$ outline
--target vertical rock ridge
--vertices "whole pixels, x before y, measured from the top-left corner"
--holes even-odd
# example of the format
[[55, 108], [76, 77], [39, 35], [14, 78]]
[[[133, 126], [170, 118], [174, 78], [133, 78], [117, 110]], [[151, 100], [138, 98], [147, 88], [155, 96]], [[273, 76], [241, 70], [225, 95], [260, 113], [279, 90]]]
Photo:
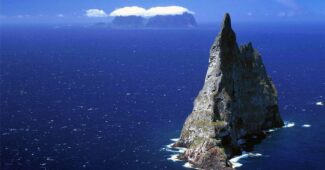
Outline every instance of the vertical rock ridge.
[[179, 157], [190, 162], [200, 169], [231, 169], [227, 160], [235, 154], [239, 154], [241, 150], [250, 147], [251, 136], [263, 136], [263, 130], [271, 128], [283, 126], [283, 122], [279, 114], [276, 89], [271, 80], [268, 76], [260, 55], [253, 47], [251, 42], [238, 48], [236, 40], [236, 36], [231, 26], [231, 20], [230, 15], [226, 13], [219, 33], [210, 50], [209, 64], [203, 87], [194, 101], [194, 107], [192, 112], [185, 121], [181, 134], [180, 139], [175, 145], [187, 148], [186, 152]]

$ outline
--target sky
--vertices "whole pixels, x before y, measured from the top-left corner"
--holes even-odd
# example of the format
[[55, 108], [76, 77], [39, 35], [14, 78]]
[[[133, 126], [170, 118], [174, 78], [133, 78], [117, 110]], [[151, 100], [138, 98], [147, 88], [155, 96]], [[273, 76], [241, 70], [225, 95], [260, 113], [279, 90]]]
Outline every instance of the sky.
[[[113, 17], [108, 15], [116, 9], [124, 7], [136, 6], [147, 10], [151, 8], [167, 6], [179, 6], [193, 12], [198, 23], [210, 23], [219, 22], [225, 12], [229, 12], [236, 21], [245, 22], [275, 22], [279, 21], [314, 22], [325, 22], [325, 0], [0, 0], [0, 19], [1, 23], [81, 23], [104, 22], [110, 22]], [[95, 16], [91, 16], [89, 12], [93, 12]], [[99, 11], [99, 17], [97, 15]]]

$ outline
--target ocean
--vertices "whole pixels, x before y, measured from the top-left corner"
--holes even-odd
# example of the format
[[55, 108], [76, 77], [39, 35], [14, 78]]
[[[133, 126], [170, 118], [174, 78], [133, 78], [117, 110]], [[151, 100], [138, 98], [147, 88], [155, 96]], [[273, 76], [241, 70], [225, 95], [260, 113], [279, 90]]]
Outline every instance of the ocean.
[[[168, 160], [173, 153], [165, 146], [171, 143], [173, 138], [178, 138], [183, 124], [192, 109], [194, 99], [202, 87], [208, 64], [209, 50], [219, 30], [219, 25], [185, 30], [179, 29], [171, 30], [113, 30], [109, 29], [77, 26], [68, 27], [40, 26], [11, 26], [1, 26], [0, 58], [1, 114], [1, 170], [20, 169], [82, 169], [137, 170], [164, 169], [173, 170], [184, 169], [185, 162]], [[292, 126], [274, 131], [261, 143], [255, 146], [253, 153], [260, 155], [238, 160], [243, 165], [237, 169], [243, 170], [306, 169], [324, 170], [325, 152], [325, 34], [325, 24], [311, 23], [301, 24], [289, 23], [236, 23], [232, 26], [236, 32], [239, 45], [251, 41], [261, 54], [267, 69], [278, 90], [281, 116]]]

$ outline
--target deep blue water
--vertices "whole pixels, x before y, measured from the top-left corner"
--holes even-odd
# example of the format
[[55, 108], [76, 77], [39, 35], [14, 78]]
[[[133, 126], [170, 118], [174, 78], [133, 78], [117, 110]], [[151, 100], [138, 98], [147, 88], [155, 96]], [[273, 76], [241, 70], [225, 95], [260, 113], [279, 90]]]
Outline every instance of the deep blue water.
[[[171, 142], [170, 139], [178, 137], [185, 119], [192, 109], [192, 103], [202, 86], [208, 63], [209, 49], [219, 30], [218, 26], [212, 29], [180, 30], [112, 30], [76, 27], [54, 28], [45, 26], [1, 27], [0, 65], [1, 71], [0, 83], [1, 87], [1, 169], [107, 169], [111, 170], [130, 169], [183, 169], [184, 162], [175, 163], [166, 159], [172, 154], [161, 149]], [[259, 169], [322, 169], [325, 158], [325, 106], [317, 106], [316, 102], [325, 102], [325, 30], [324, 24], [306, 26], [302, 25], [279, 25], [239, 24], [234, 26], [239, 43], [251, 41], [260, 52], [269, 73], [278, 89], [281, 113], [284, 120], [294, 122], [296, 126], [276, 131], [260, 144], [255, 147], [255, 152], [262, 153], [263, 157], [244, 159], [240, 161], [245, 164], [240, 169], [244, 170]], [[302, 124], [311, 124], [310, 128], [303, 128]]]

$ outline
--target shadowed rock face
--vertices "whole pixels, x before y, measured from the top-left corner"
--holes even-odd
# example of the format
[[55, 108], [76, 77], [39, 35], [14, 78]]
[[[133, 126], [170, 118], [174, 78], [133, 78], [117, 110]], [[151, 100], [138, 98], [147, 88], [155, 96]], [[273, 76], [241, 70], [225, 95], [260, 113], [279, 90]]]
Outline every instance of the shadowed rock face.
[[268, 76], [260, 55], [253, 47], [251, 43], [238, 47], [235, 34], [231, 27], [231, 20], [229, 14], [226, 14], [219, 34], [211, 48], [208, 68], [203, 88], [199, 93], [194, 102], [194, 107], [192, 112], [188, 117], [183, 127], [180, 139], [175, 145], [188, 148], [181, 158], [190, 162], [197, 167], [204, 169], [231, 169], [227, 160], [236, 154], [240, 154], [241, 150], [247, 148], [250, 144], [253, 138], [263, 138], [264, 134], [264, 130], [283, 126], [283, 122], [279, 114], [277, 96], [277, 92], [271, 80]]

